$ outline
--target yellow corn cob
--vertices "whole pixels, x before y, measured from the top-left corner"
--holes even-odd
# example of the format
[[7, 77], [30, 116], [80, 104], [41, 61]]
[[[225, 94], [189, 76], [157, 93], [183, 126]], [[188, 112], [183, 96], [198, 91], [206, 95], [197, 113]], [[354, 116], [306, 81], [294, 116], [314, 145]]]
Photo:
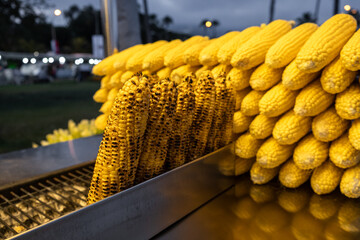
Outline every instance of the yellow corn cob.
[[109, 84], [111, 88], [120, 88], [124, 85], [123, 84], [121, 81], [121, 76], [123, 73], [122, 71], [118, 71], [112, 75], [109, 81]]
[[104, 76], [101, 80], [101, 88], [104, 88], [109, 90], [113, 87], [110, 85], [110, 82], [112, 75], [108, 75]]
[[259, 112], [259, 103], [260, 99], [264, 96], [265, 92], [266, 91], [259, 91], [253, 90], [247, 94], [244, 98], [241, 104], [241, 108], [240, 108], [242, 113], [247, 116], [253, 116], [258, 114]]
[[216, 96], [215, 87], [215, 81], [210, 71], [204, 71], [199, 78], [195, 87], [195, 107], [193, 120], [191, 130], [191, 144], [190, 155], [189, 159], [192, 160], [196, 159], [202, 156], [205, 152], [205, 148], [207, 144], [208, 137], [212, 123], [213, 118], [215, 111], [215, 100]]
[[275, 196], [276, 195], [275, 190], [272, 186], [268, 184], [264, 185], [261, 185], [251, 184], [251, 182], [249, 194], [252, 199], [257, 203], [266, 203], [271, 201], [274, 200]]
[[344, 119], [339, 116], [336, 112], [335, 108], [331, 107], [314, 118], [312, 124], [312, 131], [314, 135], [315, 138], [321, 141], [326, 142], [332, 141], [341, 136], [347, 129], [349, 125], [350, 121]]
[[134, 76], [131, 80], [127, 82], [119, 92], [111, 111], [108, 120], [100, 146], [88, 196], [88, 204], [98, 201], [131, 186], [132, 186], [135, 172], [137, 167], [142, 143], [141, 138], [143, 137], [146, 127], [148, 112], [148, 99], [149, 89], [147, 85], [147, 79], [140, 76]]
[[288, 160], [284, 165], [283, 164], [279, 172], [279, 180], [283, 186], [290, 188], [297, 188], [308, 180], [310, 176], [312, 171], [310, 170], [304, 170], [299, 168], [292, 159]]
[[212, 68], [213, 67], [206, 66], [202, 66], [202, 67], [198, 69], [195, 73], [197, 79], [198, 79], [203, 71], [210, 70], [211, 72]]
[[172, 70], [170, 75], [170, 79], [176, 83], [176, 84], [180, 84], [182, 80], [185, 76], [185, 75], [189, 74], [194, 73], [200, 68], [196, 66], [194, 66], [184, 65]]
[[311, 177], [311, 186], [313, 190], [316, 194], [327, 194], [335, 190], [336, 188], [339, 184], [343, 173], [343, 169], [336, 167], [332, 162], [328, 160], [314, 170]]
[[360, 56], [360, 49], [359, 45], [360, 41], [360, 31], [358, 30], [349, 40], [342, 49], [340, 55], [343, 66], [349, 70], [354, 71], [360, 70], [360, 60], [359, 62]]
[[127, 71], [123, 73], [121, 77], [121, 81], [123, 84], [128, 80], [134, 75], [134, 72], [130, 71]]
[[258, 210], [258, 204], [252, 200], [249, 196], [247, 196], [235, 202], [233, 211], [236, 216], [240, 219], [250, 219], [255, 216], [255, 215]]
[[139, 44], [127, 49], [126, 49], [119, 53], [119, 57], [116, 58], [113, 64], [113, 67], [118, 71], [126, 71], [126, 64], [129, 58], [130, 58], [136, 53], [141, 51], [151, 44], [144, 44], [146, 45]]
[[187, 49], [195, 44], [206, 41], [208, 41], [208, 37], [197, 36], [193, 36], [182, 43], [180, 44], [176, 47], [168, 52], [165, 56], [164, 61], [164, 65], [172, 69], [173, 69], [185, 64], [184, 59], [184, 53]]
[[289, 220], [289, 216], [288, 213], [283, 210], [280, 206], [275, 203], [268, 203], [260, 209], [256, 216], [254, 220], [256, 225], [263, 231], [267, 233], [272, 234], [278, 231], [287, 225]]
[[273, 129], [278, 119], [279, 118], [271, 118], [267, 117], [264, 115], [257, 115], [253, 121], [251, 123], [249, 127], [249, 131], [252, 136], [257, 139], [264, 139], [268, 137], [272, 134]]
[[266, 54], [270, 47], [281, 37], [291, 30], [291, 23], [287, 21], [283, 20], [275, 20], [266, 26], [238, 48], [232, 57], [231, 62], [231, 66], [245, 69], [249, 69], [254, 67], [264, 62]]
[[273, 131], [273, 136], [280, 144], [289, 145], [287, 144], [292, 144], [298, 141], [299, 140], [309, 132], [311, 128], [311, 122], [312, 122], [310, 117], [305, 117], [296, 115], [293, 110], [291, 110], [281, 117], [275, 125]]
[[334, 216], [337, 212], [339, 205], [337, 201], [334, 201], [334, 196], [332, 195], [322, 196], [315, 194], [314, 193], [309, 202], [309, 212], [316, 218], [321, 220], [325, 220], [330, 218]]
[[355, 149], [360, 150], [360, 119], [357, 119], [353, 121], [351, 126], [349, 130], [349, 140], [352, 145]]
[[285, 69], [283, 72], [282, 78], [282, 82], [285, 87], [291, 90], [298, 90], [304, 87], [313, 80], [317, 78], [320, 74], [320, 72], [308, 73], [299, 70], [296, 65], [295, 61], [292, 61]]
[[152, 87], [149, 110], [149, 118], [144, 137], [143, 147], [139, 161], [138, 168], [136, 174], [136, 182], [139, 183], [158, 175], [162, 172], [165, 162], [168, 149], [168, 144], [169, 140], [172, 136], [173, 122], [173, 118], [176, 105], [176, 90], [175, 83], [167, 79], [162, 79]]
[[335, 96], [331, 94], [326, 92], [322, 89], [320, 81], [317, 80], [307, 86], [303, 89], [300, 92], [296, 98], [294, 109], [294, 111], [297, 115], [304, 116], [315, 116], [326, 110], [335, 100]]
[[358, 234], [360, 231], [359, 218], [360, 212], [360, 208], [357, 200], [351, 199], [347, 199], [340, 208], [338, 212], [338, 216], [337, 219], [341, 228], [347, 232], [352, 233], [352, 240], [353, 238], [354, 234]]
[[332, 143], [329, 150], [329, 155], [330, 159], [337, 167], [344, 168], [349, 168], [354, 166], [360, 162], [360, 151], [355, 149], [351, 144], [348, 137], [348, 133], [346, 131], [340, 138], [332, 142]]
[[350, 198], [359, 198], [360, 196], [360, 188], [359, 184], [360, 174], [360, 164], [356, 166], [345, 170], [345, 171], [341, 179], [340, 185], [340, 189], [342, 193], [346, 196]]
[[109, 114], [102, 114], [98, 116], [95, 120], [95, 125], [97, 129], [104, 130], [106, 126], [108, 115]]
[[182, 43], [182, 41], [178, 39], [176, 39], [161, 46], [155, 49], [146, 55], [142, 63], [142, 69], [147, 70], [150, 72], [154, 72], [164, 67], [164, 58], [167, 53]]
[[354, 83], [356, 84], [353, 84], [348, 88], [344, 91], [338, 94], [337, 94], [336, 98], [335, 107], [338, 115], [343, 118], [351, 120], [356, 119], [360, 117], [360, 87], [358, 83]]
[[337, 14], [329, 19], [325, 22], [314, 32], [303, 46], [297, 55], [295, 60], [297, 66], [301, 71], [310, 72], [315, 72], [320, 70], [332, 61], [340, 52], [342, 48], [348, 40], [356, 30], [357, 24], [355, 19], [351, 15], [347, 14]]
[[95, 102], [104, 103], [107, 101], [108, 91], [108, 90], [104, 88], [101, 88], [97, 90], [93, 96], [93, 99]]
[[214, 67], [211, 71], [213, 75], [214, 78], [216, 79], [220, 74], [224, 74], [226, 76], [227, 74], [231, 69], [232, 68], [231, 65], [219, 64], [218, 65]]
[[227, 76], [227, 79], [231, 81], [234, 89], [237, 91], [247, 88], [249, 85], [250, 78], [252, 74], [255, 69], [243, 70], [236, 68], [232, 68], [229, 72]]
[[308, 169], [313, 169], [321, 165], [328, 157], [329, 148], [329, 144], [325, 142], [322, 142], [316, 139], [312, 134], [309, 134], [299, 142], [294, 151], [293, 158], [294, 161], [296, 165], [300, 168], [305, 170]]
[[311, 35], [317, 30], [318, 26], [313, 23], [305, 23], [293, 29], [280, 38], [275, 44], [271, 46], [266, 55], [265, 61], [266, 65], [272, 68], [279, 68], [283, 67], [287, 65], [294, 59], [301, 48]]
[[266, 90], [270, 88], [280, 81], [281, 81], [282, 74], [284, 69], [282, 68], [276, 68], [278, 69], [268, 67], [265, 63], [263, 63], [255, 69], [255, 70], [251, 76], [249, 82], [250, 85], [253, 89], [262, 91]]
[[[243, 99], [251, 90], [251, 88], [249, 87], [242, 90], [236, 91], [235, 91], [234, 95], [235, 99], [235, 111], [240, 110], [242, 101], [243, 101]], [[228, 78], [226, 79], [230, 81]]]
[[142, 50], [135, 53], [130, 57], [126, 63], [126, 70], [134, 72], [137, 72], [143, 70], [143, 62], [146, 56], [153, 51], [162, 46], [168, 43], [166, 42], [168, 41], [160, 40], [156, 42], [145, 46]]
[[250, 170], [250, 176], [253, 183], [258, 184], [264, 184], [270, 181], [277, 175], [279, 171], [279, 167], [275, 168], [265, 168], [261, 167], [259, 163], [255, 162], [252, 166]]
[[321, 78], [321, 84], [323, 89], [327, 92], [333, 94], [339, 93], [345, 90], [355, 79], [356, 75], [356, 71], [352, 71], [348, 70], [343, 66], [339, 57], [337, 57], [327, 66], [325, 68], [322, 73]]
[[102, 105], [99, 111], [103, 113], [110, 113], [110, 111], [114, 101], [113, 100], [109, 101], [109, 100], [107, 101], [103, 104]]
[[253, 117], [244, 115], [241, 111], [238, 111], [234, 113], [233, 120], [233, 129], [234, 133], [241, 133], [245, 131], [249, 128], [250, 123], [252, 122], [254, 118]]
[[218, 60], [217, 55], [219, 50], [223, 45], [236, 36], [240, 35], [241, 33], [237, 31], [234, 31], [227, 33], [218, 38], [213, 41], [206, 47], [201, 51], [199, 56], [199, 60], [202, 65], [213, 66], [217, 64], [218, 64]]
[[[247, 172], [248, 172], [255, 161], [255, 158], [249, 158], [245, 159], [245, 158], [236, 157], [235, 162], [235, 176], [238, 176]], [[232, 164], [233, 166], [233, 163]]]
[[235, 147], [235, 154], [240, 157], [243, 158], [251, 158], [255, 157], [258, 150], [263, 143], [265, 141], [263, 140], [256, 139], [251, 136], [249, 132], [247, 132], [243, 134], [236, 140]]
[[279, 193], [278, 198], [278, 203], [282, 208], [288, 212], [293, 213], [300, 211], [308, 202], [309, 196], [308, 190], [306, 188], [306, 190], [302, 187], [299, 188], [295, 190], [293, 189], [284, 189]]
[[192, 85], [192, 78], [195, 76], [190, 75], [186, 76], [181, 84], [177, 86], [177, 97], [176, 106], [174, 111], [173, 124], [171, 136], [169, 140], [169, 145], [166, 160], [167, 169], [172, 169], [180, 166], [185, 163], [188, 152], [189, 146], [190, 128], [192, 123], [192, 119], [194, 108], [194, 104], [195, 98]]
[[293, 145], [281, 145], [272, 137], [271, 137], [265, 141], [261, 146], [258, 151], [256, 155], [256, 160], [262, 168], [273, 168], [277, 167], [283, 163], [292, 156], [295, 147], [294, 143]]
[[170, 75], [172, 71], [170, 68], [166, 67], [164, 68], [163, 68], [158, 71], [156, 72], [158, 73], [156, 73], [159, 79], [162, 80], [160, 79], [170, 78]]
[[323, 228], [323, 223], [321, 220], [317, 219], [310, 214], [307, 210], [302, 210], [304, 211], [297, 212], [293, 217], [290, 227], [294, 237], [298, 240], [314, 240], [323, 239], [323, 234], [321, 230], [319, 230]]
[[232, 56], [240, 46], [246, 42], [253, 36], [258, 32], [260, 31], [260, 27], [254, 26], [253, 26], [244, 30], [239, 34], [238, 34], [228, 41], [221, 47], [220, 48], [217, 54], [218, 61], [221, 63], [228, 65], [230, 64]]
[[119, 93], [119, 88], [113, 88], [108, 92], [107, 101], [114, 101], [115, 97], [116, 98], [118, 91]]
[[201, 42], [189, 47], [185, 50], [183, 58], [185, 63], [191, 66], [197, 66], [201, 65], [199, 58], [200, 52], [211, 43], [214, 41], [212, 40], [208, 40]]
[[285, 112], [289, 110], [294, 106], [296, 97], [299, 91], [295, 91], [289, 90], [281, 83], [280, 83], [275, 86], [266, 92], [264, 96], [260, 99], [259, 104], [259, 108], [260, 114], [264, 115], [268, 117], [275, 117], [279, 116]]

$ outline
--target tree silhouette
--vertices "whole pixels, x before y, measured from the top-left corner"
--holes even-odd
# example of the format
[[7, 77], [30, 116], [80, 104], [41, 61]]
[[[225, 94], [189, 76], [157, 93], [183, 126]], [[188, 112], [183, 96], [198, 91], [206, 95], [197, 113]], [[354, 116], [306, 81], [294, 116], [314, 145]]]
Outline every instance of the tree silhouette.
[[169, 40], [169, 37], [168, 26], [173, 23], [173, 21], [171, 17], [167, 15], [162, 19], [162, 25], [165, 31], [165, 39]]
[[299, 25], [307, 22], [311, 22], [315, 23], [316, 21], [316, 19], [311, 12], [307, 12], [303, 13], [301, 17], [296, 18], [297, 25]]
[[212, 37], [217, 37], [217, 28], [220, 24], [220, 22], [219, 21], [215, 19], [215, 20], [212, 21], [212, 25], [214, 30], [213, 34], [214, 36]]

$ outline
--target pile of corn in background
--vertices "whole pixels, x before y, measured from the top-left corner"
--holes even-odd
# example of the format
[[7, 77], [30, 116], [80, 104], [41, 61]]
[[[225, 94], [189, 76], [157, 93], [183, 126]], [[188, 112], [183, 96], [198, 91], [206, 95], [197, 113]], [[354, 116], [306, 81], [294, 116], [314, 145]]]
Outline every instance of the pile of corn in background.
[[[348, 197], [360, 197], [360, 187], [357, 180], [360, 176], [360, 140], [359, 136], [360, 124], [360, 85], [354, 81], [360, 66], [360, 32], [356, 30], [356, 21], [351, 15], [339, 14], [332, 17], [319, 27], [312, 23], [306, 23], [292, 29], [292, 21], [277, 20], [260, 27], [250, 27], [240, 32], [230, 32], [218, 38], [210, 40], [205, 37], [195, 36], [183, 42], [177, 39], [170, 42], [160, 41], [151, 44], [137, 45], [107, 58], [94, 67], [93, 72], [98, 75], [102, 75], [101, 87], [94, 95], [95, 101], [104, 103], [100, 110], [103, 114], [96, 119], [96, 125], [103, 130], [112, 111], [115, 97], [136, 71], [141, 71], [155, 82], [167, 78], [176, 85], [180, 84], [185, 74], [192, 73], [196, 75], [193, 85], [196, 89], [198, 77], [205, 71], [210, 71], [214, 79], [225, 74], [226, 80], [235, 92], [236, 108], [233, 130], [238, 136], [235, 153], [238, 157], [235, 171], [237, 175], [250, 170], [251, 178], [254, 183], [263, 184], [278, 176], [281, 183], [287, 187], [296, 188], [311, 178], [311, 186], [317, 194], [331, 193], [340, 183], [340, 190]], [[108, 181], [117, 176], [116, 172], [106, 172]], [[199, 121], [200, 126], [205, 122]]]

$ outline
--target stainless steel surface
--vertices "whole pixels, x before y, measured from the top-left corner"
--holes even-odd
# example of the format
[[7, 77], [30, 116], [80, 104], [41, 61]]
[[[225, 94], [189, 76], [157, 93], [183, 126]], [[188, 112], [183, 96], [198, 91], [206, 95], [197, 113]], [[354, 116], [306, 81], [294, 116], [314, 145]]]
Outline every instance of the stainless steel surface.
[[110, 0], [101, 0], [101, 15], [103, 27], [103, 32], [105, 40], [105, 56], [109, 56], [114, 53], [113, 52], [116, 47], [117, 41], [116, 16], [115, 18], [116, 14], [114, 11], [116, 11], [116, 1]]
[[169, 239], [173, 240], [184, 239], [190, 240], [195, 239], [217, 239], [221, 240], [236, 239], [275, 239], [280, 240], [303, 239], [326, 239], [341, 240], [360, 239], [360, 199], [346, 199], [339, 191], [326, 195], [320, 196], [313, 193], [308, 183], [297, 189], [287, 189], [281, 186], [276, 180], [266, 185], [256, 185], [251, 183], [247, 174], [236, 179], [236, 185], [213, 200], [159, 234], [153, 239], [165, 240]]
[[34, 149], [27, 149], [0, 155], [0, 190], [10, 187], [13, 184], [19, 184], [26, 181], [69, 167], [91, 161], [95, 159], [97, 154], [98, 149], [101, 139], [101, 135], [78, 139], [66, 142], [51, 145]]
[[188, 164], [163, 174], [157, 177], [110, 197], [31, 230], [14, 238], [15, 239], [136, 239], [149, 239], [230, 187], [234, 184], [234, 178], [223, 176], [218, 169], [218, 166], [221, 161], [227, 161], [234, 162], [235, 157], [232, 153], [233, 144], [226, 147]]

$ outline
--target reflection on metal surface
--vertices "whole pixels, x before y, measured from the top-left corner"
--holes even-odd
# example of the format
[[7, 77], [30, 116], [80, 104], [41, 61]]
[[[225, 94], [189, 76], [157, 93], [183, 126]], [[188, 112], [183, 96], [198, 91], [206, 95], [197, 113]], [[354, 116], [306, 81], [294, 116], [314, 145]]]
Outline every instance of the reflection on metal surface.
[[326, 239], [330, 240], [337, 239], [360, 239], [360, 200], [350, 199], [345, 198], [338, 190], [331, 194], [320, 196], [313, 193], [309, 183], [297, 189], [286, 189], [277, 182], [273, 181], [265, 185], [255, 185], [250, 182], [248, 174], [238, 177], [236, 185], [210, 202], [155, 237], [155, 239], [248, 239], [278, 239], [283, 240], [298, 239]]

